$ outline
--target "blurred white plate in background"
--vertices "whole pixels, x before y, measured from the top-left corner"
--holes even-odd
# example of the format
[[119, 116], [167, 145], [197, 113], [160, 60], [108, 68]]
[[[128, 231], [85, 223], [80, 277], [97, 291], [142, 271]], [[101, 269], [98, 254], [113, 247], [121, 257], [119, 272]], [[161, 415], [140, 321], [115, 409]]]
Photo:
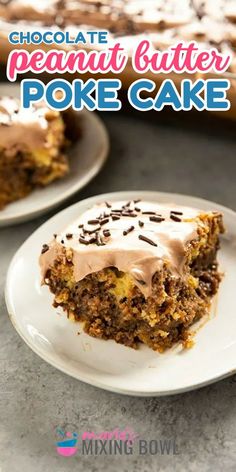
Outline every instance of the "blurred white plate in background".
[[[72, 147], [69, 152], [70, 166], [70, 173], [62, 179], [58, 180], [47, 186], [34, 191], [24, 198], [6, 206], [4, 210], [0, 211], [0, 226], [6, 226], [26, 221], [34, 218], [52, 209], [81, 189], [93, 179], [97, 175], [104, 163], [108, 155], [109, 149], [109, 138], [105, 126], [96, 113], [85, 111], [78, 112], [78, 117], [81, 128], [81, 137]], [[0, 84], [0, 96], [6, 95], [16, 97], [20, 97], [20, 86], [12, 84]]]

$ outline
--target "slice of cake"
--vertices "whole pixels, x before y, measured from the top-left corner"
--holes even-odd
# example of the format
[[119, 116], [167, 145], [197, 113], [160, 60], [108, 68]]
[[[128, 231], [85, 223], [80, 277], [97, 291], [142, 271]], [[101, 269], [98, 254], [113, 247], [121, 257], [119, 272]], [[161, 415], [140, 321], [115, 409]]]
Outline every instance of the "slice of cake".
[[180, 340], [187, 348], [191, 343], [190, 326], [209, 312], [212, 297], [216, 294], [221, 279], [216, 260], [220, 234], [224, 231], [221, 214], [216, 212], [204, 212], [191, 208], [166, 205], [143, 201], [132, 201], [101, 204], [87, 211], [48, 244], [43, 245], [40, 261], [43, 281], [55, 296], [54, 307], [61, 306], [69, 318], [83, 322], [85, 332], [92, 336], [105, 339], [111, 339], [134, 348], [141, 342], [161, 352]]
[[64, 153], [66, 141], [65, 134], [65, 124], [62, 116], [59, 112], [53, 111], [46, 107], [44, 103], [40, 103], [28, 110], [21, 109], [18, 100], [8, 97], [4, 97], [0, 99], [0, 210], [8, 203], [17, 200], [25, 196], [36, 187], [47, 185], [54, 180], [63, 177], [68, 171], [68, 161]]

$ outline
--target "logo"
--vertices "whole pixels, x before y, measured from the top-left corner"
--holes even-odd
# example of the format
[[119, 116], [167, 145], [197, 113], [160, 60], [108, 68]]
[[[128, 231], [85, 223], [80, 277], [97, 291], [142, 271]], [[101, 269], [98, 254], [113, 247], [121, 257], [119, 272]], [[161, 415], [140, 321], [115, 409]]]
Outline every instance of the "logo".
[[78, 439], [78, 435], [76, 432], [70, 433], [72, 432], [65, 432], [59, 428], [57, 428], [56, 432], [58, 440], [56, 443], [56, 447], [58, 454], [62, 456], [67, 457], [73, 456], [77, 452], [78, 446], [77, 447]]
[[113, 431], [102, 431], [98, 432], [90, 431], [84, 431], [79, 433], [64, 430], [58, 427], [56, 430], [56, 447], [57, 453], [61, 456], [67, 457], [74, 456], [78, 450], [81, 456], [97, 456], [104, 455], [108, 456], [127, 455], [131, 455], [135, 454], [140, 455], [176, 455], [180, 453], [178, 446], [176, 442], [175, 438], [169, 439], [165, 438], [151, 439], [145, 439], [140, 437], [140, 435], [135, 433], [132, 428], [128, 427], [124, 429], [115, 428]]

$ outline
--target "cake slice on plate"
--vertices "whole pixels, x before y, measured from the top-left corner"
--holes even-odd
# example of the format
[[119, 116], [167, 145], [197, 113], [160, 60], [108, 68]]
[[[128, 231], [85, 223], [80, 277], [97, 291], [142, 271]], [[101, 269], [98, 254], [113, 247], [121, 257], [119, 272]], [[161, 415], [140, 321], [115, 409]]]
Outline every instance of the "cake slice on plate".
[[0, 209], [4, 208], [6, 204], [19, 199], [30, 193], [34, 188], [47, 185], [53, 181], [66, 175], [69, 169], [68, 160], [64, 152], [67, 141], [65, 134], [65, 124], [63, 116], [58, 111], [53, 111], [46, 107], [44, 103], [40, 103], [27, 110], [21, 109], [18, 100], [10, 97], [4, 97], [0, 99]]
[[219, 248], [219, 235], [224, 231], [221, 214], [216, 212], [205, 212], [191, 208], [172, 205], [163, 205], [146, 201], [107, 202], [89, 209], [50, 242], [43, 245], [40, 261], [44, 285], [48, 285], [54, 296], [54, 307], [61, 306], [69, 318], [83, 322], [85, 332], [92, 336], [105, 339], [112, 339], [119, 343], [135, 348], [142, 342], [160, 353], [180, 340], [186, 348], [191, 345], [191, 335], [189, 329], [193, 323], [209, 313], [212, 298], [217, 292], [221, 278], [217, 263], [217, 252]]

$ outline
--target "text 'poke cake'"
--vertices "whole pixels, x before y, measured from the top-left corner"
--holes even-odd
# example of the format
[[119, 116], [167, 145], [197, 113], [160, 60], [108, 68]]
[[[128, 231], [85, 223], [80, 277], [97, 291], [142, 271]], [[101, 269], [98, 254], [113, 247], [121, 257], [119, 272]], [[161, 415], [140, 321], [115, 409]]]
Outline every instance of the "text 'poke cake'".
[[70, 319], [83, 322], [84, 331], [94, 337], [113, 340], [136, 349], [141, 342], [160, 352], [180, 341], [186, 347], [191, 346], [191, 335], [188, 328], [209, 312], [212, 298], [217, 292], [221, 278], [216, 259], [219, 246], [219, 235], [224, 231], [221, 214], [217, 212], [206, 212], [186, 207], [180, 207], [137, 200], [126, 202], [104, 203], [91, 208], [59, 234], [54, 236], [51, 242], [43, 245], [40, 262], [44, 284], [48, 285], [54, 296], [54, 307], [61, 306]]

